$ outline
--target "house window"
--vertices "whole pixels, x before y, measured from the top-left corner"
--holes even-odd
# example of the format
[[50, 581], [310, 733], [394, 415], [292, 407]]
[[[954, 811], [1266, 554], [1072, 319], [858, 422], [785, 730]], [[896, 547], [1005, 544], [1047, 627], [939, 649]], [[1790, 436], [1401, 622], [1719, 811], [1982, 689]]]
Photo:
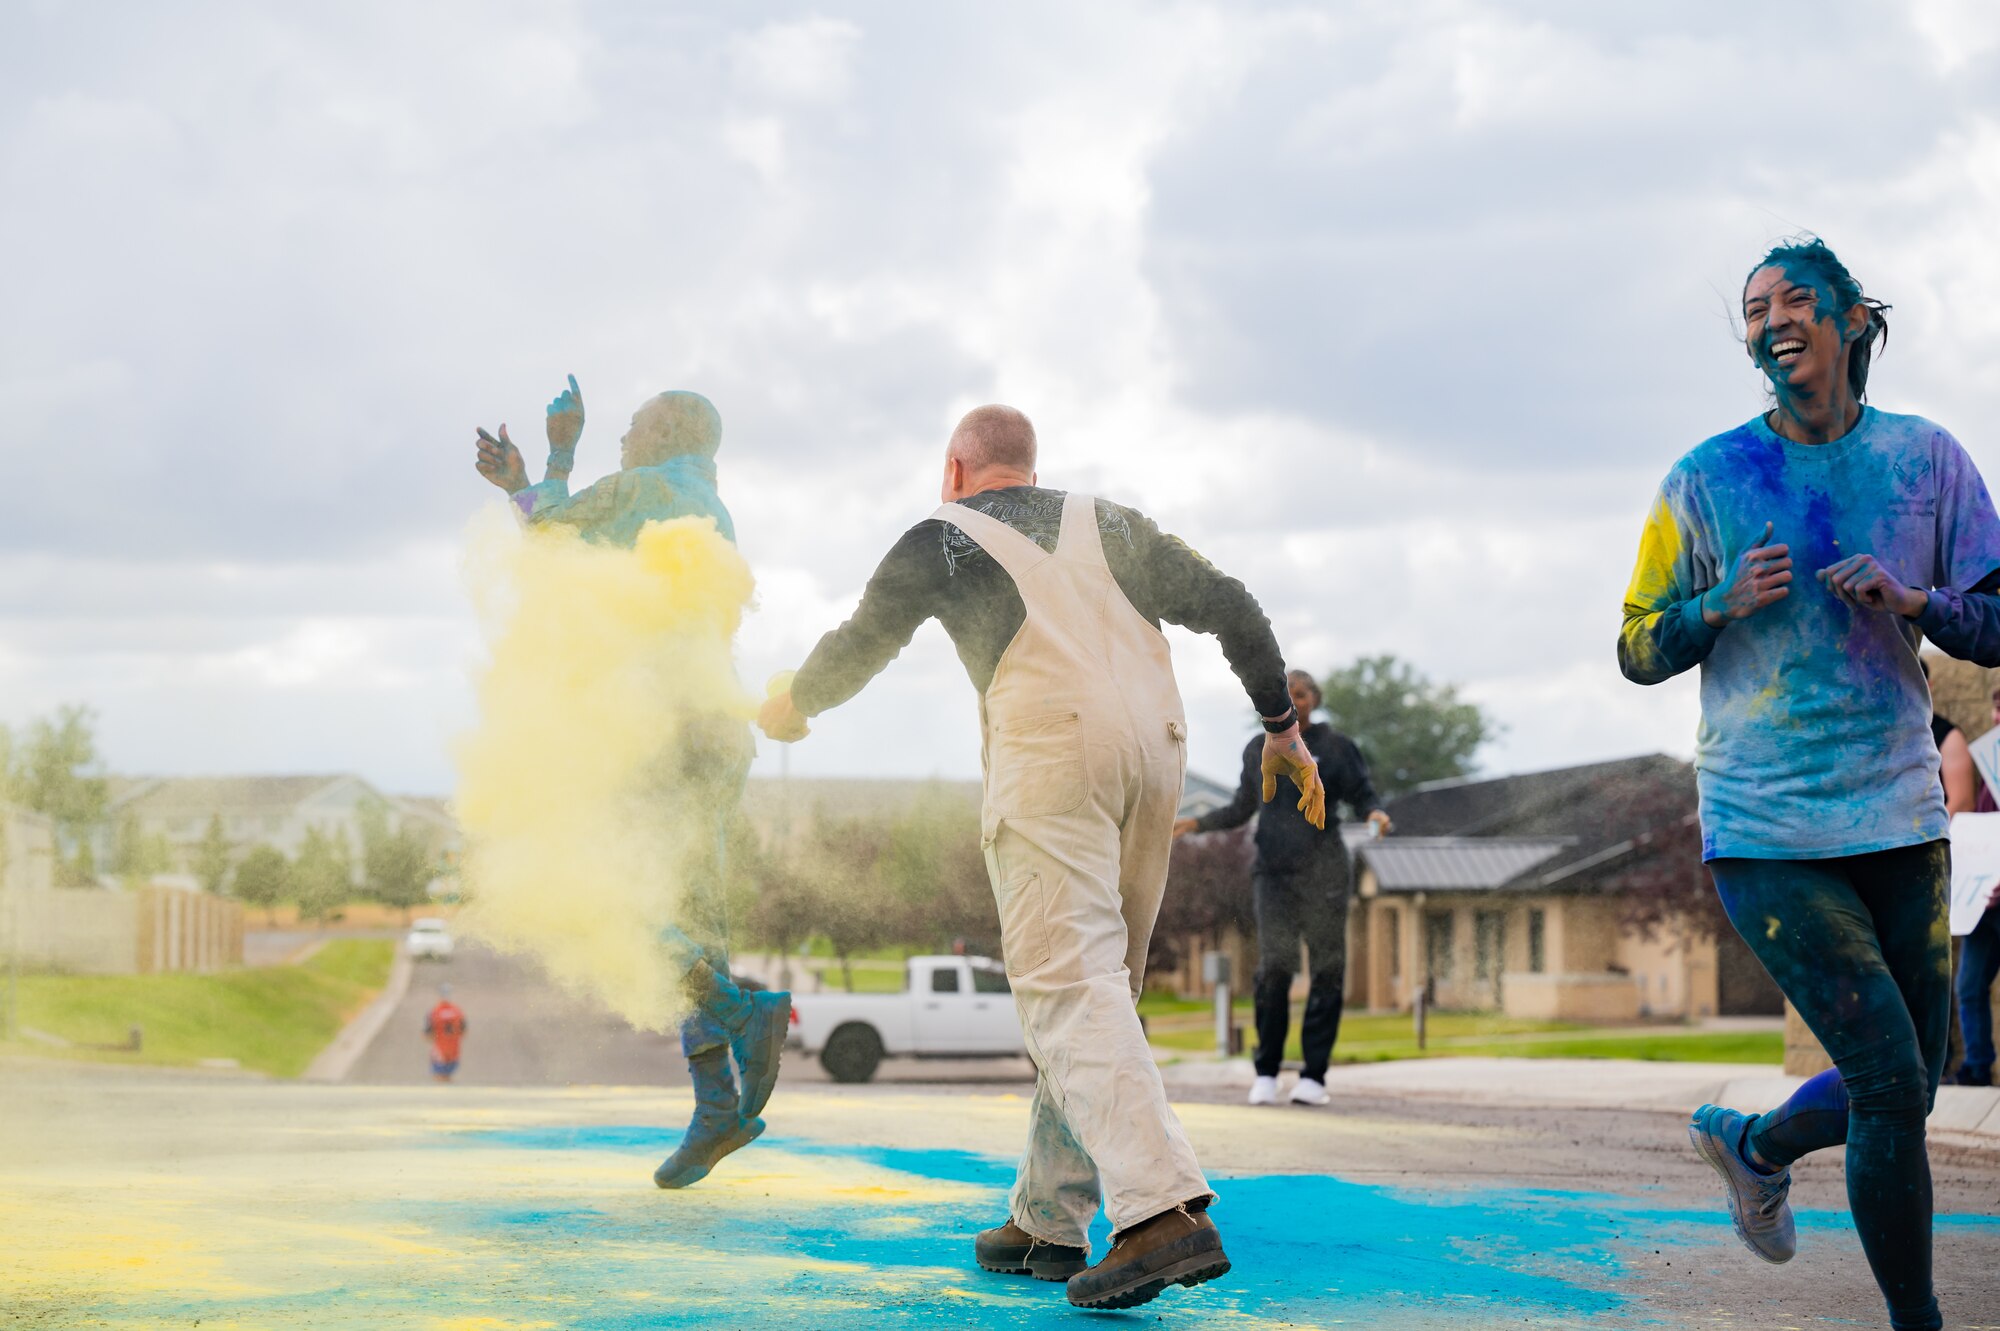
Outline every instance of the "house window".
[[1531, 908], [1528, 913], [1528, 970], [1533, 973], [1543, 973], [1546, 969], [1545, 934], [1545, 911], [1539, 908]]
[[1454, 913], [1449, 911], [1427, 912], [1425, 920], [1425, 937], [1427, 973], [1434, 981], [1449, 983], [1453, 981], [1454, 961]]
[[1402, 975], [1401, 961], [1400, 928], [1402, 914], [1401, 910], [1384, 907], [1385, 915], [1385, 948], [1388, 958], [1388, 974], [1391, 979], [1400, 979]]
[[1476, 977], [1482, 981], [1494, 981], [1505, 967], [1505, 913], [1497, 910], [1480, 910], [1475, 913], [1475, 955]]
[[955, 969], [937, 969], [931, 973], [931, 988], [933, 993], [959, 993], [959, 972]]

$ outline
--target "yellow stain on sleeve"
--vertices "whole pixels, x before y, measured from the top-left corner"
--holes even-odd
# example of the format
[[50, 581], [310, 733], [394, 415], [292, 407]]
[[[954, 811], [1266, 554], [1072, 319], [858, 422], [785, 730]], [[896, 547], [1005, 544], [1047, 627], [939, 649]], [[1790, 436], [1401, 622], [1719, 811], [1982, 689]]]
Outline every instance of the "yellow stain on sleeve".
[[1680, 587], [1679, 570], [1685, 551], [1685, 536], [1663, 492], [1656, 497], [1642, 530], [1638, 553], [1625, 598], [1628, 608], [1651, 612], [1682, 598], [1693, 589]]

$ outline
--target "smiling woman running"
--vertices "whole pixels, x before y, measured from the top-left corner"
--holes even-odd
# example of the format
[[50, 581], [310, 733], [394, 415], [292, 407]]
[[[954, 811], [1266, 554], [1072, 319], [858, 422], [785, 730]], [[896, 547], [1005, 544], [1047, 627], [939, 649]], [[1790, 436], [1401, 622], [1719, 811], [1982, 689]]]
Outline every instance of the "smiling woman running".
[[1850, 1209], [1895, 1329], [1942, 1326], [1931, 1282], [1932, 1195], [1924, 1126], [1945, 1060], [1950, 980], [1946, 904], [1950, 860], [1928, 689], [1918, 658], [1919, 633], [1953, 656], [2000, 665], [2000, 523], [1979, 473], [1951, 434], [1921, 417], [1889, 414], [1864, 404], [1870, 361], [1887, 332], [1884, 305], [1868, 299], [1828, 246], [1814, 240], [1774, 247], [1750, 273], [1743, 291], [1746, 350], [1770, 382], [1774, 409], [1697, 446], [1672, 467], [1650, 511], [1625, 605], [1618, 657], [1628, 679], [1652, 685], [1700, 664], [1702, 711], [1697, 744], [1703, 852], [1727, 916], [1831, 1055], [1835, 1068], [1809, 1080], [1777, 1111], [1755, 1116], [1703, 1105], [1688, 1127], [1695, 1147], [1723, 1178], [1737, 1233], [1758, 1257], [1777, 1264], [1795, 1253], [1788, 1165], [1810, 1151], [1845, 1143]]

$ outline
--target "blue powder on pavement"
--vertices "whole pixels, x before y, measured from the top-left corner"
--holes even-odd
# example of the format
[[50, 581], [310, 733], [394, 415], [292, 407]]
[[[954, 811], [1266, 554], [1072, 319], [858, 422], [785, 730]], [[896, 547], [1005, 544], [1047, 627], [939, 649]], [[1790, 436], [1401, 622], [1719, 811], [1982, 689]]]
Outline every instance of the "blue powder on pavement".
[[[1341, 1317], [1395, 1322], [1449, 1311], [1455, 1316], [1592, 1320], [1625, 1307], [1617, 1245], [1629, 1234], [1657, 1247], [1661, 1214], [1630, 1210], [1616, 1198], [1531, 1190], [1418, 1195], [1317, 1174], [1219, 1178], [1217, 1211], [1236, 1272], [1214, 1284], [1165, 1296], [1156, 1310], [1199, 1321], [1201, 1314], [1314, 1323], [1325, 1319], [1335, 1298]], [[795, 1277], [769, 1285], [761, 1294], [779, 1304], [828, 1302], [813, 1324], [828, 1328], [935, 1325], [943, 1309], [962, 1331], [1035, 1324], [1062, 1307], [1059, 1286], [980, 1273], [969, 1262], [972, 1233], [1003, 1218], [1013, 1161], [962, 1151], [852, 1146], [766, 1136], [757, 1150], [847, 1160], [920, 1178], [990, 1189], [990, 1203], [943, 1208], [927, 1203], [887, 1208], [874, 1201], [839, 1202], [775, 1213], [700, 1212], [703, 1245], [746, 1254], [809, 1259]], [[573, 1265], [623, 1267], [648, 1238], [673, 1239], [680, 1222], [669, 1200], [640, 1220], [582, 1214], [553, 1222], [534, 1236], [519, 1232], [519, 1212], [500, 1208], [464, 1220], [481, 1239], [544, 1245]], [[654, 1127], [612, 1126], [479, 1130], [457, 1139], [467, 1146], [654, 1154], [671, 1147], [673, 1134]], [[715, 1309], [695, 1303], [680, 1321], [672, 1307], [651, 1307], [625, 1321], [593, 1314], [593, 1325], [665, 1327], [707, 1325]], [[885, 1299], [870, 1285], [901, 1276], [922, 1292]], [[855, 1263], [853, 1282], [828, 1274], [820, 1262]], [[916, 1220], [906, 1227], [879, 1224], [890, 1210]], [[1716, 1223], [1712, 1216], [1669, 1213], [1673, 1222]], [[1101, 1216], [1092, 1240], [1101, 1253], [1106, 1237]], [[601, 1273], [609, 1285], [644, 1275]]]
[[[420, 1198], [364, 1205], [338, 1219], [413, 1236], [475, 1262], [460, 1280], [415, 1279], [395, 1261], [320, 1288], [259, 1297], [159, 1300], [88, 1308], [98, 1325], [395, 1326], [426, 1324], [587, 1326], [612, 1331], [754, 1325], [840, 1331], [948, 1326], [957, 1331], [1076, 1325], [1057, 1284], [982, 1273], [969, 1261], [973, 1233], [1002, 1218], [1013, 1162], [965, 1151], [851, 1146], [769, 1135], [757, 1144], [763, 1170], [782, 1170], [786, 1155], [845, 1161], [913, 1179], [980, 1189], [985, 1198], [948, 1204], [847, 1194], [763, 1204], [740, 1187], [657, 1193], [647, 1175], [678, 1134], [651, 1124], [476, 1130], [441, 1140], [440, 1148], [603, 1153], [630, 1161], [632, 1189], [573, 1207]], [[1733, 1244], [1724, 1209], [1662, 1210], [1616, 1196], [1548, 1189], [1406, 1190], [1311, 1174], [1216, 1178], [1217, 1216], [1236, 1270], [1200, 1289], [1172, 1291], [1137, 1314], [1089, 1316], [1134, 1324], [1162, 1318], [1180, 1327], [1353, 1323], [1388, 1328], [1514, 1324], [1619, 1327], [1650, 1322], [1622, 1255], [1633, 1248]], [[1938, 1216], [1939, 1227], [1976, 1227], [2000, 1235], [2000, 1216]], [[1852, 1230], [1844, 1212], [1805, 1212], [1801, 1227]]]

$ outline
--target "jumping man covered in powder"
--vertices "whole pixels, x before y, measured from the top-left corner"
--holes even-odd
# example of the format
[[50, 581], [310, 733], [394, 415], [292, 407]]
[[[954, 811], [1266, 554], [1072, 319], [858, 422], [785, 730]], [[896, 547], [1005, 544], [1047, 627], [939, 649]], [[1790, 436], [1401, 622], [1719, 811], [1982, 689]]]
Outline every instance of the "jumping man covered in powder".
[[[874, 574], [852, 619], [822, 639], [791, 683], [759, 715], [767, 735], [790, 742], [806, 734], [805, 720], [852, 697], [897, 654], [926, 619], [940, 619], [981, 695], [985, 781], [982, 836], [1018, 1011], [1038, 1076], [1028, 1140], [1005, 1224], [977, 1235], [975, 1258], [985, 1269], [1067, 1281], [1070, 1302], [1115, 1309], [1147, 1302], [1172, 1282], [1193, 1286], [1230, 1268], [1207, 1208], [1213, 1196], [1166, 1095], [1136, 1013], [1151, 931], [1160, 905], [1185, 769], [1185, 719], [1159, 620], [1215, 634], [1266, 725], [1264, 798], [1271, 799], [1279, 773], [1296, 781], [1313, 822], [1324, 821], [1324, 793], [1287, 693], [1281, 657], [1267, 618], [1247, 591], [1133, 509], [1036, 486], [1036, 434], [1020, 411], [992, 405], [967, 414], [948, 444], [941, 509], [906, 533]], [[1101, 1199], [1115, 1233], [1109, 1254], [1087, 1270], [1087, 1229]]]
[[1695, 1147], [1723, 1178], [1738, 1235], [1764, 1261], [1786, 1262], [1796, 1250], [1787, 1167], [1808, 1152], [1845, 1143], [1848, 1193], [1857, 1231], [1896, 1328], [1941, 1328], [1932, 1282], [1932, 1198], [1925, 1125], [1946, 1056], [1950, 994], [1947, 820], [1930, 725], [1931, 703], [1918, 656], [1919, 633], [1952, 656], [2000, 665], [2000, 523], [1980, 475], [1955, 438], [1933, 422], [1864, 405], [1870, 363], [1887, 321], [1831, 250], [1818, 240], [1774, 247], [1749, 275], [1742, 294], [1747, 350], [1773, 389], [1774, 409], [1697, 446], [1671, 469], [1650, 512], [1626, 604], [1618, 658], [1627, 677], [1650, 685], [1700, 664], [1702, 709], [1697, 761], [1704, 853], [1726, 914], [1831, 1055], [1835, 1068], [1808, 1081], [1779, 1110], [1759, 1116], [1703, 1105], [1688, 1128]]
[[[730, 978], [722, 878], [723, 848], [729, 817], [739, 802], [754, 751], [747, 725], [718, 715], [691, 715], [684, 721], [677, 752], [662, 757], [661, 806], [693, 821], [703, 844], [691, 859], [678, 928], [668, 928], [661, 940], [682, 976], [690, 1011], [680, 1031], [697, 1101], [693, 1120], [679, 1148], [654, 1173], [660, 1188], [684, 1188], [706, 1176], [716, 1162], [763, 1132], [760, 1112], [773, 1089], [790, 1012], [789, 994], [745, 991]], [[646, 523], [690, 516], [711, 518], [722, 536], [734, 542], [734, 525], [717, 492], [714, 457], [722, 437], [719, 416], [709, 400], [692, 392], [663, 392], [640, 407], [621, 443], [621, 470], [571, 497], [567, 484], [585, 417], [580, 393], [574, 377], [546, 411], [550, 451], [545, 481], [530, 486], [520, 454], [501, 425], [497, 437], [479, 429], [478, 470], [511, 495], [530, 525], [567, 524], [594, 542], [631, 548]], [[729, 1067], [733, 1051], [741, 1088]]]

